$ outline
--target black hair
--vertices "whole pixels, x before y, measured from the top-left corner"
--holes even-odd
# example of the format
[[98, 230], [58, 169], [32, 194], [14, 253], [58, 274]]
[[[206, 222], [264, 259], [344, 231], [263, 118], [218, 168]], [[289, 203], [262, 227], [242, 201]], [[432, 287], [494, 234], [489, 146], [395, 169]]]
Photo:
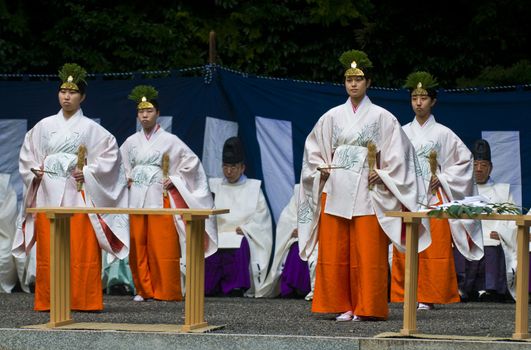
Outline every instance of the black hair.
[[431, 99], [436, 99], [437, 97], [437, 90], [435, 89], [426, 89], [427, 92], [429, 97], [433, 98]]
[[158, 100], [154, 99], [148, 101], [153, 105], [156, 110], [156, 111], [160, 112], [160, 110]]
[[[435, 89], [425, 89], [427, 93], [427, 96], [433, 99], [436, 99], [437, 97], [437, 90]], [[409, 89], [410, 94], [411, 96], [416, 89], [416, 88], [414, 89]]]
[[78, 87], [79, 92], [81, 95], [85, 95], [86, 93], [87, 84], [84, 82], [81, 81], [75, 85], [79, 86]]
[[372, 79], [373, 75], [372, 68], [361, 68], [362, 72], [363, 71], [365, 79], [367, 80], [371, 80], [371, 84], [372, 83]]

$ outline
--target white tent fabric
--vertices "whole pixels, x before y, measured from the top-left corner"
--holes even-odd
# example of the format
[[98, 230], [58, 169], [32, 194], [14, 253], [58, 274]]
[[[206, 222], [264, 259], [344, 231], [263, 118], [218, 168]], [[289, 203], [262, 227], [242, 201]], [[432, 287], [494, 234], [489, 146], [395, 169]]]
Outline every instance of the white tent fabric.
[[18, 169], [18, 164], [20, 149], [24, 140], [25, 135], [27, 131], [27, 121], [24, 119], [0, 119], [0, 130], [3, 130], [0, 134], [0, 173], [8, 174], [11, 176], [10, 181], [10, 185], [16, 192], [19, 204], [22, 199], [23, 186], [22, 179], [19, 174]]
[[[3, 131], [0, 134], [0, 172], [9, 175], [7, 187], [15, 191], [16, 195], [14, 202], [9, 204], [9, 208], [2, 208], [0, 215], [5, 215], [9, 216], [5, 218], [6, 222], [10, 222], [10, 214], [14, 204], [15, 208], [15, 216], [17, 215], [19, 204], [22, 200], [23, 192], [23, 183], [18, 170], [18, 163], [20, 150], [27, 130], [27, 119], [0, 119], [0, 129]], [[30, 258], [20, 258], [14, 259], [17, 273], [23, 290], [29, 292], [28, 282], [33, 282], [35, 275], [35, 258], [30, 254]], [[0, 202], [10, 200], [8, 197], [0, 199]]]
[[491, 176], [495, 183], [509, 183], [511, 186], [511, 192], [517, 205], [522, 206], [522, 180], [519, 131], [482, 131], [482, 138], [489, 142], [491, 150], [491, 160], [493, 164], [493, 168]]
[[216, 178], [223, 177], [222, 166], [222, 151], [225, 140], [233, 136], [237, 136], [238, 132], [238, 125], [236, 122], [228, 121], [210, 117], [207, 116], [206, 119], [203, 144], [203, 148], [202, 163], [207, 177], [211, 177]]
[[295, 182], [293, 155], [292, 134], [292, 126], [290, 121], [271, 119], [257, 116], [255, 117], [257, 138], [260, 149], [262, 171], [264, 179], [264, 185], [275, 222], [277, 222], [282, 210], [286, 206], [290, 199]]
[[16, 229], [15, 225], [17, 213], [17, 200], [15, 191], [9, 186], [9, 182], [10, 174], [0, 174], [0, 293], [10, 293], [15, 286], [17, 281], [17, 273], [15, 264], [15, 260], [11, 253], [11, 248]]

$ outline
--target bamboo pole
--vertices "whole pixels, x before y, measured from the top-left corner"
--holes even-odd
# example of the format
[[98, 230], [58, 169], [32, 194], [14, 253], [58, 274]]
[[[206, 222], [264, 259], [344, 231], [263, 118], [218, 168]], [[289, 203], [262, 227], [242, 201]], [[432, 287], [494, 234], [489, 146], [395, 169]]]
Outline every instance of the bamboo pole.
[[[85, 159], [87, 151], [86, 147], [83, 144], [79, 146], [77, 157], [77, 165], [76, 165], [78, 170], [82, 171], [85, 164]], [[79, 181], [81, 182], [77, 182], [77, 191], [79, 192], [82, 190], [83, 186], [83, 182]]]
[[216, 50], [216, 35], [215, 31], [211, 30], [209, 34], [209, 64], [215, 64], [216, 62], [217, 53]]
[[[437, 151], [433, 150], [432, 150], [429, 155], [429, 162], [431, 174], [431, 179], [430, 184], [431, 186], [431, 182], [436, 178], [437, 164], [438, 166], [437, 159]], [[431, 194], [434, 195], [437, 193], [436, 190], [431, 190]]]
[[[376, 155], [377, 151], [376, 146], [374, 143], [370, 142], [367, 145], [368, 153], [368, 157], [367, 155], [368, 160], [369, 172], [370, 173], [374, 172], [376, 161]], [[373, 190], [373, 185], [369, 185], [369, 190]]]
[[[163, 181], [167, 180], [169, 176], [169, 162], [170, 162], [168, 153], [164, 153], [162, 157], [162, 162], [161, 166], [162, 170]], [[166, 197], [168, 196], [168, 192], [164, 187], [163, 191], [163, 196]], [[164, 186], [164, 182], [163, 185]]]

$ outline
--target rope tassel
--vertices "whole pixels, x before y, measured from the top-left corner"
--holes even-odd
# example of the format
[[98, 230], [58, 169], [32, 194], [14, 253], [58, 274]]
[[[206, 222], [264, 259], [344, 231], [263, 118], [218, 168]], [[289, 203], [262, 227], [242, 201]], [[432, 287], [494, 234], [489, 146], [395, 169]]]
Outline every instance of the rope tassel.
[[[374, 171], [375, 166], [376, 162], [376, 159], [377, 149], [375, 144], [371, 142], [368, 142], [367, 146], [368, 152], [368, 157], [367, 155], [369, 169], [369, 173], [375, 172]], [[369, 186], [369, 190], [373, 190], [374, 185], [370, 184]]]
[[[170, 164], [169, 155], [166, 153], [164, 153], [162, 157], [161, 167], [162, 169], [163, 181], [169, 178], [169, 168]], [[168, 197], [168, 193], [166, 189], [164, 189], [163, 192], [164, 197]]]
[[[431, 174], [431, 179], [430, 183], [433, 182], [436, 177], [437, 167], [438, 167], [437, 158], [437, 151], [433, 150], [432, 150], [429, 155], [429, 162]], [[430, 194], [434, 195], [436, 194], [436, 190], [432, 190]]]
[[[85, 145], [81, 144], [78, 149], [77, 158], [77, 163], [76, 167], [81, 171], [82, 171], [85, 164], [85, 161], [87, 150]], [[77, 191], [79, 192], [82, 190], [83, 186], [83, 182], [79, 181], [78, 183], [77, 181]]]

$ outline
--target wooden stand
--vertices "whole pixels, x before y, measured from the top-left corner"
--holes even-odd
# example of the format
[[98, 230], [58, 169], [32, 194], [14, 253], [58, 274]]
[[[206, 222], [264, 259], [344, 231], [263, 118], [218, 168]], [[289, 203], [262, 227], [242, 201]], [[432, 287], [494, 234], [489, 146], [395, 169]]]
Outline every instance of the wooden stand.
[[[475, 218], [479, 220], [492, 220], [515, 221], [518, 227], [517, 236], [517, 263], [516, 288], [515, 331], [512, 336], [513, 339], [518, 340], [529, 338], [528, 322], [529, 280], [529, 228], [531, 225], [531, 216], [527, 215], [504, 215], [495, 214], [491, 215], [480, 215]], [[394, 212], [387, 212], [386, 215], [392, 217], [402, 217], [406, 227], [406, 250], [405, 283], [404, 308], [403, 327], [399, 333], [407, 336], [418, 333], [416, 326], [416, 307], [418, 283], [418, 226], [422, 218], [433, 218], [428, 216], [427, 212]], [[449, 219], [446, 213], [434, 218], [439, 219]], [[461, 217], [464, 219], [470, 219], [467, 217]]]
[[515, 221], [518, 227], [517, 234], [517, 261], [516, 284], [516, 302], [515, 325], [515, 331], [512, 335], [513, 339], [525, 339], [529, 338], [528, 324], [529, 280], [529, 231], [530, 221], [520, 219]]
[[47, 213], [50, 223], [50, 317], [50, 321], [46, 326], [50, 328], [66, 325], [74, 322], [71, 318], [70, 302], [71, 298], [70, 285], [70, 216], [73, 214], [61, 214]]
[[228, 213], [229, 209], [143, 209], [109, 208], [77, 208], [55, 207], [45, 207], [41, 208], [27, 208], [28, 213], [44, 212], [50, 220], [50, 320], [45, 327], [52, 328], [66, 326], [74, 323], [71, 317], [70, 290], [70, 217], [76, 213], [87, 214], [92, 213], [162, 215], [182, 215], [186, 223], [186, 287], [185, 310], [185, 322], [180, 331], [188, 332], [203, 329], [211, 329], [204, 319], [204, 246], [205, 219], [212, 215]]
[[186, 288], [185, 311], [185, 322], [182, 328], [183, 331], [188, 332], [195, 329], [207, 327], [208, 325], [204, 318], [204, 283], [205, 279], [204, 258], [204, 233], [205, 227], [204, 220], [208, 217], [190, 215], [183, 216], [187, 223], [191, 221], [191, 225], [186, 224]]
[[403, 326], [400, 333], [404, 335], [411, 335], [417, 333], [416, 324], [416, 307], [417, 293], [418, 271], [418, 248], [419, 230], [418, 225], [421, 219], [408, 217], [403, 219], [406, 224], [406, 253], [405, 270], [404, 303]]

